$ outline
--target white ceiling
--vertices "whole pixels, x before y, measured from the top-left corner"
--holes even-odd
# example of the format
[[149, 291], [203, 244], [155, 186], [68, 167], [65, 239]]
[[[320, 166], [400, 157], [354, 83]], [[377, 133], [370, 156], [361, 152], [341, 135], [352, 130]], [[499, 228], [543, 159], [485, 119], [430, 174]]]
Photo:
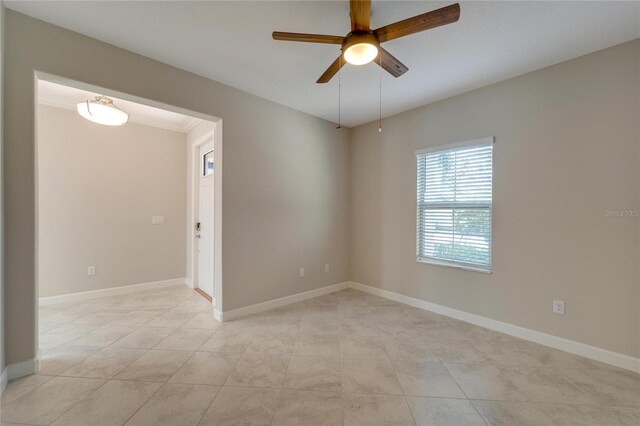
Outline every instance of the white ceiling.
[[[197, 118], [125, 100], [109, 96], [117, 107], [130, 114], [129, 121], [154, 127], [186, 133], [195, 127], [201, 120]], [[41, 104], [68, 109], [75, 110], [78, 103], [88, 100], [93, 100], [98, 95], [104, 95], [104, 93], [91, 92], [43, 80], [38, 80], [38, 102]]]
[[[348, 2], [315, 1], [203, 2], [121, 1], [74, 2], [5, 1], [9, 8], [195, 73], [328, 120], [337, 121], [338, 77], [323, 86], [314, 81], [338, 55], [339, 46], [273, 41], [270, 36], [273, 30], [344, 35], [349, 28]], [[397, 79], [383, 73], [383, 115], [387, 116], [640, 37], [640, 2], [501, 2], [461, 2], [461, 17], [458, 23], [388, 42], [383, 46], [410, 68], [408, 73]], [[374, 63], [359, 67], [347, 66], [342, 71], [342, 123], [351, 126], [378, 119], [379, 69]], [[373, 1], [371, 22], [374, 28], [444, 6], [454, 2], [390, 1]]]

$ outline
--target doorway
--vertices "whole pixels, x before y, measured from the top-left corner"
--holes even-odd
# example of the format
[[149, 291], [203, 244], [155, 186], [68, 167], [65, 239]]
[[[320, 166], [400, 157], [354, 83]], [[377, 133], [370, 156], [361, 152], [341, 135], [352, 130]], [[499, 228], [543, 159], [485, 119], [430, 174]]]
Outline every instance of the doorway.
[[[81, 305], [95, 298], [98, 305], [103, 297], [122, 297], [132, 304], [136, 299], [141, 311], [151, 311], [152, 302], [136, 296], [137, 292], [151, 290], [164, 294], [175, 290], [180, 297], [189, 294], [184, 284], [193, 287], [193, 253], [190, 248], [195, 237], [191, 196], [192, 190], [192, 138], [200, 138], [208, 130], [207, 160], [212, 159], [214, 142], [216, 155], [215, 176], [208, 176], [208, 218], [209, 273], [205, 292], [215, 297], [214, 317], [220, 321], [222, 301], [221, 262], [222, 190], [214, 190], [222, 185], [222, 119], [99, 87], [39, 72], [34, 82], [37, 169], [35, 179], [39, 202], [36, 211], [36, 246], [37, 258], [36, 289], [40, 308], [35, 311], [36, 345], [42, 350], [55, 349], [62, 339], [72, 340], [91, 333], [89, 325], [72, 330], [77, 336], [56, 331], [61, 303]], [[77, 105], [98, 95], [108, 96], [129, 115], [129, 123], [121, 127], [109, 127], [90, 122], [78, 114]], [[59, 252], [68, 256], [66, 264], [51, 256]], [[59, 207], [59, 191], [65, 191], [67, 201]], [[73, 201], [81, 207], [64, 210]], [[68, 167], [60, 166], [62, 159], [70, 163]], [[60, 125], [63, 119], [74, 125]], [[45, 338], [39, 334], [52, 332]], [[75, 237], [74, 241], [61, 240]]]

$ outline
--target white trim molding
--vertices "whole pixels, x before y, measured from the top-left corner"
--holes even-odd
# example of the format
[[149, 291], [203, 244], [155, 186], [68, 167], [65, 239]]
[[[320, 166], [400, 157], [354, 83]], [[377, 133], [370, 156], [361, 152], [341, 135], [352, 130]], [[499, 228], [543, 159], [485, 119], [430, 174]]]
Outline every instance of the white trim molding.
[[136, 284], [96, 290], [66, 294], [62, 295], [39, 298], [39, 306], [45, 306], [82, 300], [89, 300], [104, 297], [108, 297], [137, 292], [147, 290], [174, 286], [179, 285], [188, 285], [186, 278], [175, 278], [173, 279]]
[[222, 312], [214, 307], [214, 319], [220, 322], [223, 322], [223, 316]]
[[1, 373], [0, 376], [0, 395], [4, 391], [8, 383], [8, 370], [7, 368], [3, 368]]
[[462, 148], [468, 148], [478, 146], [493, 145], [495, 142], [495, 136], [490, 136], [467, 141], [436, 146], [432, 146], [427, 148], [420, 149], [415, 151], [416, 156], [428, 153], [439, 151], [447, 151]]
[[[40, 369], [39, 354], [34, 358], [30, 359], [20, 362], [12, 364], [7, 365], [3, 371], [2, 375], [3, 375], [2, 379], [5, 386], [9, 381], [13, 380], [36, 373]], [[6, 383], [4, 383], [5, 377], [6, 375]]]
[[336, 284], [276, 299], [220, 313], [220, 321], [226, 322], [241, 318], [250, 315], [266, 311], [272, 309], [295, 303], [342, 290], [348, 288], [350, 282], [344, 282]]
[[529, 329], [448, 307], [404, 295], [355, 282], [350, 282], [348, 287], [391, 300], [466, 322], [492, 330], [574, 354], [621, 368], [640, 373], [640, 359], [607, 350], [538, 331]]
[[182, 132], [187, 133], [189, 132], [199, 124], [203, 120], [193, 117], [189, 117], [186, 121], [182, 129]]
[[195, 288], [193, 282], [190, 278], [185, 278], [185, 284], [188, 286], [193, 289]]

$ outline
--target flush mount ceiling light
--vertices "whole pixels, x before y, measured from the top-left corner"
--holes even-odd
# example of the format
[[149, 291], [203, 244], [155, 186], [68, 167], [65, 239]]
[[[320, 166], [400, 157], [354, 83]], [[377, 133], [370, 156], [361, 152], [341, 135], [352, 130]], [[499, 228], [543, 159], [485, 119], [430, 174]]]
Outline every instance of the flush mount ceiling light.
[[129, 118], [129, 114], [119, 109], [113, 104], [113, 100], [104, 96], [96, 96], [95, 100], [91, 101], [88, 100], [77, 104], [77, 112], [83, 117], [93, 122], [104, 125], [115, 126], [126, 124]]

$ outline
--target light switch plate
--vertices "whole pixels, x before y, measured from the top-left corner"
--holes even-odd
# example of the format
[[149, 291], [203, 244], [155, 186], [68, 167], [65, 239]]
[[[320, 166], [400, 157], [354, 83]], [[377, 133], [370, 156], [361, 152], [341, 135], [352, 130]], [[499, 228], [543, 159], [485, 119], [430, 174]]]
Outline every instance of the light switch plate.
[[151, 223], [155, 225], [158, 224], [164, 224], [165, 220], [165, 217], [163, 216], [152, 216], [152, 218]]
[[95, 276], [96, 274], [96, 267], [94, 266], [88, 266], [87, 273], [90, 276]]

